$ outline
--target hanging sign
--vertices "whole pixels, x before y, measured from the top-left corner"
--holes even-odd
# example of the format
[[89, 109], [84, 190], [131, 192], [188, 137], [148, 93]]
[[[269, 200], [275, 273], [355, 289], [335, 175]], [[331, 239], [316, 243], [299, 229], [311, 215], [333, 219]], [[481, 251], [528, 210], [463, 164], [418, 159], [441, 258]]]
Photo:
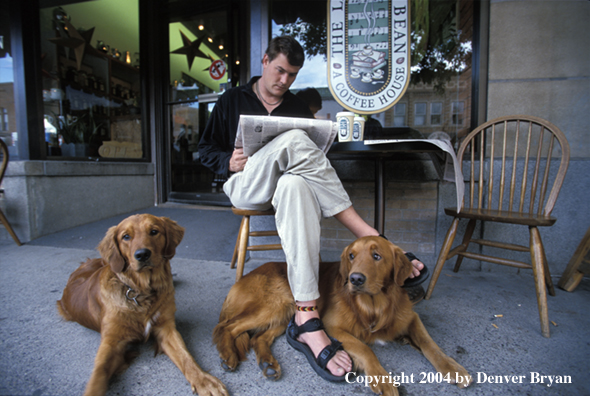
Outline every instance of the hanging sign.
[[328, 57], [328, 77], [329, 87], [336, 101], [346, 109], [359, 114], [372, 114], [381, 112], [390, 108], [402, 97], [409, 83], [410, 75], [410, 29], [411, 25], [409, 0], [328, 0], [328, 35], [327, 39]]
[[210, 76], [215, 80], [219, 80], [220, 79], [225, 75], [226, 71], [225, 63], [221, 60], [215, 60], [211, 65], [209, 69]]

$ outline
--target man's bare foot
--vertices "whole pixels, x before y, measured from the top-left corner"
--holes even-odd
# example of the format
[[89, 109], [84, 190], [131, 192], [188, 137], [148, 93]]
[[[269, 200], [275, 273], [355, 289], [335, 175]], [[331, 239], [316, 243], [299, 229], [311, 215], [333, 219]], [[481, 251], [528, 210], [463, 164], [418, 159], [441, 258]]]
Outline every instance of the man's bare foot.
[[[325, 347], [332, 344], [325, 331], [316, 331], [302, 334], [298, 337], [298, 341], [307, 344], [316, 358]], [[351, 371], [352, 369], [352, 361], [349, 355], [344, 350], [339, 350], [328, 363], [326, 367], [334, 376], [342, 376]], [[297, 311], [295, 315], [295, 324], [299, 326], [313, 318], [319, 318], [319, 314], [317, 311], [309, 312], [303, 312]]]
[[420, 271], [424, 268], [424, 264], [421, 261], [417, 260], [412, 260], [411, 263], [413, 267], [413, 270], [409, 278], [413, 278], [418, 276], [420, 275]]

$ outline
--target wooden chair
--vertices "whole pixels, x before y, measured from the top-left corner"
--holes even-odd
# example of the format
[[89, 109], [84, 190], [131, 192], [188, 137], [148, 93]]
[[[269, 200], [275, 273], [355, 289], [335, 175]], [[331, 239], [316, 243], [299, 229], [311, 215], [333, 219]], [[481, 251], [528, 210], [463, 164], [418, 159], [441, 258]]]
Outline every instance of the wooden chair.
[[237, 215], [242, 216], [242, 219], [231, 263], [231, 268], [234, 269], [237, 261], [236, 278], [236, 282], [239, 281], [243, 274], [246, 254], [247, 251], [257, 251], [278, 250], [282, 250], [282, 247], [280, 243], [275, 244], [249, 245], [249, 237], [261, 237], [278, 236], [277, 230], [265, 231], [250, 231], [250, 216], [274, 216], [274, 210], [260, 211], [239, 209], [239, 208], [232, 207], [232, 212]]
[[573, 292], [585, 275], [590, 275], [590, 229], [589, 227], [570, 260], [558, 283], [559, 287], [569, 292]]
[[[8, 148], [2, 139], [0, 139], [0, 158], [2, 162], [0, 168], [0, 186], [1, 186], [2, 181], [8, 164], [9, 158]], [[0, 210], [0, 221], [4, 226], [12, 237], [18, 246], [22, 245], [16, 234], [1, 209]], [[0, 195], [4, 193], [4, 189], [0, 187], [0, 193]]]
[[[459, 269], [463, 258], [467, 258], [516, 267], [532, 269], [536, 288], [542, 333], [546, 338], [550, 336], [547, 304], [546, 287], [551, 295], [555, 295], [543, 245], [538, 227], [553, 225], [557, 218], [550, 216], [562, 185], [569, 164], [570, 148], [565, 136], [557, 127], [546, 121], [536, 117], [518, 115], [498, 118], [487, 122], [470, 133], [461, 144], [457, 155], [462, 167], [463, 160], [470, 161], [469, 181], [463, 208], [458, 212], [456, 208], [445, 208], [445, 214], [454, 217], [441, 249], [425, 298], [430, 298], [444, 264], [450, 258], [458, 256], [454, 269], [456, 273]], [[482, 239], [472, 239], [477, 221], [484, 222], [504, 223], [529, 227], [528, 246]], [[490, 248], [498, 248], [530, 253], [531, 264], [506, 258], [491, 256], [489, 252]], [[461, 244], [451, 249], [461, 219], [469, 219]], [[485, 254], [466, 251], [470, 243], [478, 243]]]

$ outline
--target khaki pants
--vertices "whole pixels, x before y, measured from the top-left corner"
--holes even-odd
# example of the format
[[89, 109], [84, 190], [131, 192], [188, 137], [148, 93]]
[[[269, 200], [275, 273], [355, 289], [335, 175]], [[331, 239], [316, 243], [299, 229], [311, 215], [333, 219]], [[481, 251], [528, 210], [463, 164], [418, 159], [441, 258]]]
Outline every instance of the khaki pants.
[[316, 299], [320, 296], [318, 291], [321, 218], [334, 216], [353, 205], [325, 154], [312, 142], [304, 131], [296, 129], [281, 134], [249, 158], [244, 170], [233, 175], [224, 185], [224, 190], [235, 207], [252, 210], [266, 210], [274, 206], [277, 229], [287, 261], [289, 282], [295, 301], [307, 301]]

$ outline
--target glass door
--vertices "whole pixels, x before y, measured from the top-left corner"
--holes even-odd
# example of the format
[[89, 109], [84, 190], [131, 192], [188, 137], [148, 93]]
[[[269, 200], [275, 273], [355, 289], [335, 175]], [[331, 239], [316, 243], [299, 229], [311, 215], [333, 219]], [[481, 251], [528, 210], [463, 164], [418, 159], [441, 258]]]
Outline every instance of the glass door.
[[214, 3], [201, 1], [181, 2], [170, 1], [169, 36], [169, 53], [170, 87], [166, 110], [169, 118], [168, 146], [170, 162], [169, 191], [169, 201], [228, 206], [231, 204], [221, 188], [226, 179], [221, 175], [217, 175], [201, 164], [197, 147], [199, 140], [218, 97], [228, 88], [237, 84], [239, 79], [239, 57], [234, 44], [239, 24], [232, 22], [238, 20], [239, 3], [228, 0]]

